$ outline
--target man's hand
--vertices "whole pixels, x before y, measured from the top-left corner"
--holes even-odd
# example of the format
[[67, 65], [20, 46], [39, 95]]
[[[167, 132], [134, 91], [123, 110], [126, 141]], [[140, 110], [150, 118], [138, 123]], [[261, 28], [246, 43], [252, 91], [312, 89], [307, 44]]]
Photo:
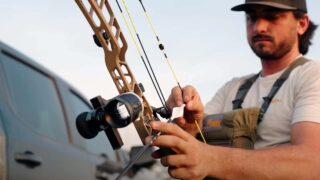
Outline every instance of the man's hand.
[[183, 179], [191, 179], [193, 180], [198, 179], [202, 179], [208, 175], [208, 164], [210, 164], [208, 156], [210, 155], [209, 146], [197, 140], [192, 136], [183, 130], [175, 124], [170, 123], [152, 122], [151, 125], [153, 129], [164, 133], [156, 139], [153, 144], [154, 146], [165, 147], [172, 149], [176, 153], [164, 157], [156, 151], [151, 155], [155, 158], [161, 158], [161, 162], [163, 166], [168, 166], [168, 170], [170, 175], [174, 178]]
[[170, 109], [174, 107], [181, 106], [182, 104], [186, 104], [185, 105], [184, 117], [178, 118], [174, 121], [187, 132], [188, 132], [194, 136], [198, 133], [198, 129], [195, 123], [196, 120], [201, 128], [202, 126], [202, 122], [204, 114], [204, 107], [202, 103], [199, 95], [195, 88], [191, 86], [187, 86], [181, 89], [178, 87], [173, 88], [168, 100], [167, 99], [167, 103]]

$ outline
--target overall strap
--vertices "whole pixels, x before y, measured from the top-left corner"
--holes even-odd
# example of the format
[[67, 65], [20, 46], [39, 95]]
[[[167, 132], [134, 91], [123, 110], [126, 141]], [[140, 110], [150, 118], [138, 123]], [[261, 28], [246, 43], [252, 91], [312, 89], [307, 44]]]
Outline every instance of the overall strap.
[[[289, 66], [275, 82], [272, 87], [268, 95], [269, 96], [264, 97], [263, 99], [264, 101], [261, 107], [260, 113], [258, 119], [258, 123], [262, 122], [263, 117], [267, 110], [273, 98], [282, 85], [286, 80], [289, 76], [293, 69], [300, 65], [301, 65], [309, 61], [303, 57], [301, 57], [295, 61], [291, 64]], [[240, 87], [236, 95], [235, 100], [232, 101], [234, 110], [237, 109], [242, 108], [242, 104], [249, 90], [253, 84], [260, 75], [260, 73], [259, 73], [255, 75], [246, 80]]]
[[257, 74], [256, 74], [248, 79], [242, 84], [238, 90], [237, 94], [236, 95], [235, 100], [232, 101], [233, 105], [233, 110], [242, 108], [242, 104], [249, 90], [253, 84], [260, 75], [260, 73], [259, 73]]
[[298, 59], [291, 64], [290, 65], [275, 82], [272, 87], [268, 95], [262, 99], [264, 100], [260, 110], [260, 113], [258, 118], [258, 122], [259, 124], [262, 120], [273, 98], [283, 84], [288, 78], [291, 72], [297, 67], [304, 64], [310, 60], [305, 59], [307, 58], [302, 57]]

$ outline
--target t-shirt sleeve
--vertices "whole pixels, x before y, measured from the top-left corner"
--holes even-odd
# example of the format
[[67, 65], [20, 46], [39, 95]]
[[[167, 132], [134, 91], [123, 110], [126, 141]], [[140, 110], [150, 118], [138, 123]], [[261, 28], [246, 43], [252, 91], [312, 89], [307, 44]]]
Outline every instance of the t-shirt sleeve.
[[305, 121], [312, 122], [320, 123], [320, 61], [313, 61], [305, 64], [306, 68], [300, 68], [295, 74], [294, 80], [296, 85], [294, 91], [295, 95], [294, 104], [294, 110], [292, 120], [292, 124]]
[[222, 113], [224, 105], [225, 100], [224, 93], [225, 86], [224, 86], [220, 88], [212, 98], [205, 106], [205, 114], [209, 115], [212, 114]]

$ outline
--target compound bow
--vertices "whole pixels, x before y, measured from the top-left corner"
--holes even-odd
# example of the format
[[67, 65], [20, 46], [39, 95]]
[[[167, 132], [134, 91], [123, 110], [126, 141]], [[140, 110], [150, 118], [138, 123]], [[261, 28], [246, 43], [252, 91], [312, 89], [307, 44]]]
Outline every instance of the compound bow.
[[[100, 3], [95, 0], [88, 0], [89, 4], [89, 7], [84, 4], [81, 0], [75, 0], [94, 32], [94, 39], [97, 45], [103, 48], [105, 56], [105, 63], [114, 83], [120, 95], [130, 93], [140, 98], [142, 108], [139, 108], [140, 113], [133, 119], [129, 123], [127, 122], [118, 126], [106, 121], [110, 121], [110, 114], [102, 112], [109, 108], [118, 108], [118, 105], [113, 105], [119, 102], [122, 104], [129, 104], [128, 103], [138, 104], [134, 97], [130, 97], [125, 100], [117, 97], [108, 101], [98, 97], [97, 98], [90, 100], [96, 110], [91, 113], [83, 113], [78, 116], [77, 121], [77, 127], [81, 135], [87, 138], [93, 138], [99, 131], [104, 130], [109, 139], [110, 142], [114, 149], [119, 149], [123, 144], [117, 129], [119, 127], [123, 127], [132, 122], [133, 122], [143, 144], [146, 137], [152, 135], [155, 137], [160, 133], [155, 134], [148, 124], [150, 121], [157, 120], [157, 113], [168, 119], [171, 115], [168, 111], [161, 89], [154, 74], [146, 53], [145, 55], [152, 73], [153, 77], [152, 77], [150, 72], [148, 71], [150, 77], [155, 87], [163, 107], [159, 108], [155, 108], [151, 107], [143, 93], [143, 87], [136, 80], [126, 61], [125, 57], [128, 45], [122, 32], [118, 22], [113, 12], [108, 0], [100, 0]], [[164, 48], [155, 32], [153, 27], [153, 31], [159, 43], [159, 47], [163, 52], [167, 60], [167, 56], [164, 51]], [[126, 112], [121, 112], [122, 110], [117, 113], [116, 117], [126, 116]], [[143, 5], [141, 0], [139, 0], [144, 10], [150, 25], [150, 20]], [[118, 178], [120, 179], [126, 170], [130, 168], [130, 163]], [[149, 69], [141, 54], [139, 51], [142, 60], [147, 70]], [[183, 112], [183, 106], [178, 112], [180, 117]], [[139, 154], [141, 155], [144, 151], [140, 151], [133, 159], [138, 158]], [[180, 88], [181, 88], [174, 73], [173, 74]], [[171, 64], [167, 61], [172, 71], [173, 72]], [[116, 1], [121, 12], [122, 13], [119, 3]], [[141, 47], [142, 45], [140, 38], [138, 37]], [[174, 109], [173, 114], [177, 114]], [[144, 149], [149, 148], [146, 145]], [[131, 112], [130, 108], [126, 109]], [[172, 117], [168, 120], [171, 121]], [[142, 48], [145, 54], [143, 46]]]

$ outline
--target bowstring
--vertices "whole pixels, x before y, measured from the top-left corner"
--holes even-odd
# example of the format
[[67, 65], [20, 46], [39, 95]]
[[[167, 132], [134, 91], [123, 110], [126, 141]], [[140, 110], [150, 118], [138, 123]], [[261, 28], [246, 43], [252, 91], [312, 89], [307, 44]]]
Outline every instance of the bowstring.
[[125, 7], [126, 11], [129, 17], [131, 25], [133, 28], [133, 30], [139, 42], [141, 48], [146, 59], [146, 62], [142, 54], [136, 39], [131, 29], [127, 19], [124, 14], [122, 9], [118, 1], [119, 0], [116, 0], [117, 5], [124, 21], [132, 39], [135, 45], [136, 49], [142, 60], [150, 78], [156, 91], [161, 102], [163, 106], [167, 111], [168, 113], [168, 107], [162, 91], [159, 84], [149, 59], [142, 42], [134, 24], [133, 19], [132, 19], [127, 7], [126, 5]]

